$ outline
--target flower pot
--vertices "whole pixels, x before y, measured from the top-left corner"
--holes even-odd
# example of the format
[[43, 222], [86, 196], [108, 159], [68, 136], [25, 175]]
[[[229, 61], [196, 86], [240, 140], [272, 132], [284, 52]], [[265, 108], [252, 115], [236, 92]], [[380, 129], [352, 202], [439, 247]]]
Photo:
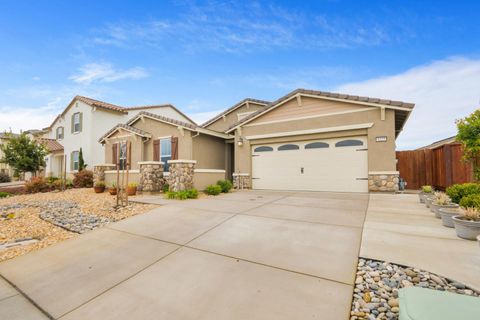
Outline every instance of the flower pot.
[[427, 208], [429, 208], [431, 203], [432, 203], [435, 198], [434, 196], [425, 195], [425, 204]]
[[112, 194], [112, 196], [117, 194], [117, 189], [112, 187], [113, 188], [109, 188], [108, 191], [111, 196]]
[[456, 216], [452, 217], [456, 231], [458, 237], [469, 240], [476, 240], [477, 238], [480, 234], [480, 221], [475, 221], [467, 220], [461, 216]]
[[441, 219], [441, 218], [439, 210], [440, 209], [452, 208], [451, 209], [459, 208], [459, 205], [454, 203], [452, 203], [444, 205], [438, 205], [433, 202], [432, 202], [430, 206], [431, 211], [435, 213], [435, 217], [439, 219]]
[[103, 193], [105, 190], [105, 186], [94, 186], [94, 189], [95, 193]]
[[137, 187], [128, 187], [127, 186], [126, 191], [128, 195], [128, 196], [132, 196], [136, 195]]
[[477, 235], [477, 240], [480, 246], [480, 234], [478, 237]]
[[460, 214], [459, 208], [441, 208], [438, 210], [442, 220], [442, 225], [446, 227], [453, 228], [454, 228], [454, 223], [452, 219], [453, 216], [456, 216]]
[[418, 194], [419, 198], [419, 202], [421, 203], [425, 203], [425, 193], [423, 192], [421, 192]]

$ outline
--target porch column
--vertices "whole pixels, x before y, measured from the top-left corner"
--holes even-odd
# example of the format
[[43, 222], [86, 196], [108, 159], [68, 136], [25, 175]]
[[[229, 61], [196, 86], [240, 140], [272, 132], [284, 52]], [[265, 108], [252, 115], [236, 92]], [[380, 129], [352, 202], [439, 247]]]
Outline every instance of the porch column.
[[98, 164], [94, 166], [94, 170], [93, 174], [94, 180], [94, 184], [98, 183], [99, 182], [105, 183], [105, 171], [115, 169], [116, 166], [113, 164]]
[[368, 188], [370, 192], [395, 192], [399, 190], [399, 171], [371, 171], [368, 175]]
[[196, 162], [195, 160], [168, 160], [169, 168], [168, 183], [171, 191], [178, 191], [187, 190], [193, 188], [194, 182], [194, 173]]
[[159, 161], [145, 161], [143, 162], [138, 162], [139, 166], [139, 171], [140, 177], [139, 181], [138, 190], [144, 192], [160, 192], [162, 189], [165, 182], [163, 174], [164, 167], [164, 163]]
[[233, 178], [233, 181], [234, 189], [240, 190], [245, 189], [249, 189], [251, 188], [250, 183], [250, 174], [246, 173], [234, 173], [232, 174]]

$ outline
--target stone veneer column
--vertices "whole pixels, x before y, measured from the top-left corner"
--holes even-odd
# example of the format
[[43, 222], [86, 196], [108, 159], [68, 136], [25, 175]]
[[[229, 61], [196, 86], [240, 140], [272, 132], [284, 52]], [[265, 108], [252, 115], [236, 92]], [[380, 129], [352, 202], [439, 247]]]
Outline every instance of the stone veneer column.
[[233, 181], [234, 189], [240, 190], [245, 189], [250, 189], [250, 175], [247, 173], [234, 173], [232, 174], [233, 178]]
[[142, 162], [138, 162], [139, 168], [139, 181], [138, 190], [144, 192], [160, 192], [162, 189], [165, 182], [163, 173], [164, 169], [164, 163], [157, 161], [144, 161]]
[[105, 171], [115, 169], [115, 165], [113, 164], [99, 164], [94, 166], [93, 175], [94, 180], [94, 184], [101, 182], [105, 183]]
[[374, 192], [395, 192], [399, 190], [399, 185], [398, 187], [399, 179], [399, 172], [391, 171], [386, 172], [369, 172], [368, 179], [368, 185], [369, 191]]
[[169, 175], [167, 179], [169, 186], [170, 190], [175, 192], [183, 190], [187, 190], [193, 188], [194, 179], [194, 172], [196, 161], [194, 160], [168, 160], [169, 168]]

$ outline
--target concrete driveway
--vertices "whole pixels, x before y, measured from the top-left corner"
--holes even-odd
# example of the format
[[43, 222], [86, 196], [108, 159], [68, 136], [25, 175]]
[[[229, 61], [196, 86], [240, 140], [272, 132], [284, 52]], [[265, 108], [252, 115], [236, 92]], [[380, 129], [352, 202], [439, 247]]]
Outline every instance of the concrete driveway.
[[[5, 282], [0, 282], [0, 319], [132, 319], [348, 319], [362, 232], [368, 201], [368, 194], [275, 192], [271, 191], [244, 191], [199, 200], [173, 201], [148, 213], [127, 219], [54, 246], [0, 264], [0, 275], [17, 287], [21, 294]], [[145, 200], [152, 202], [166, 202], [152, 197]], [[19, 310], [31, 312], [31, 318]], [[34, 309], [28, 298], [38, 307]]]

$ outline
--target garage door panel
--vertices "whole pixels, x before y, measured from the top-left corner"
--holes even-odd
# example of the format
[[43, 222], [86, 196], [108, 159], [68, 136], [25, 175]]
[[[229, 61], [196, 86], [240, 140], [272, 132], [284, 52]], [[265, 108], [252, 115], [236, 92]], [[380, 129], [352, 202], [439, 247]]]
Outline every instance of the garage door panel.
[[[252, 167], [253, 189], [259, 189], [327, 191], [354, 192], [368, 192], [368, 183], [366, 179], [368, 175], [368, 165], [366, 137], [355, 137], [351, 138], [332, 139], [274, 144], [268, 144], [270, 152], [254, 152], [258, 146], [253, 147]], [[278, 151], [290, 144], [299, 146], [299, 150], [292, 150]], [[348, 146], [335, 147], [337, 143]]]

